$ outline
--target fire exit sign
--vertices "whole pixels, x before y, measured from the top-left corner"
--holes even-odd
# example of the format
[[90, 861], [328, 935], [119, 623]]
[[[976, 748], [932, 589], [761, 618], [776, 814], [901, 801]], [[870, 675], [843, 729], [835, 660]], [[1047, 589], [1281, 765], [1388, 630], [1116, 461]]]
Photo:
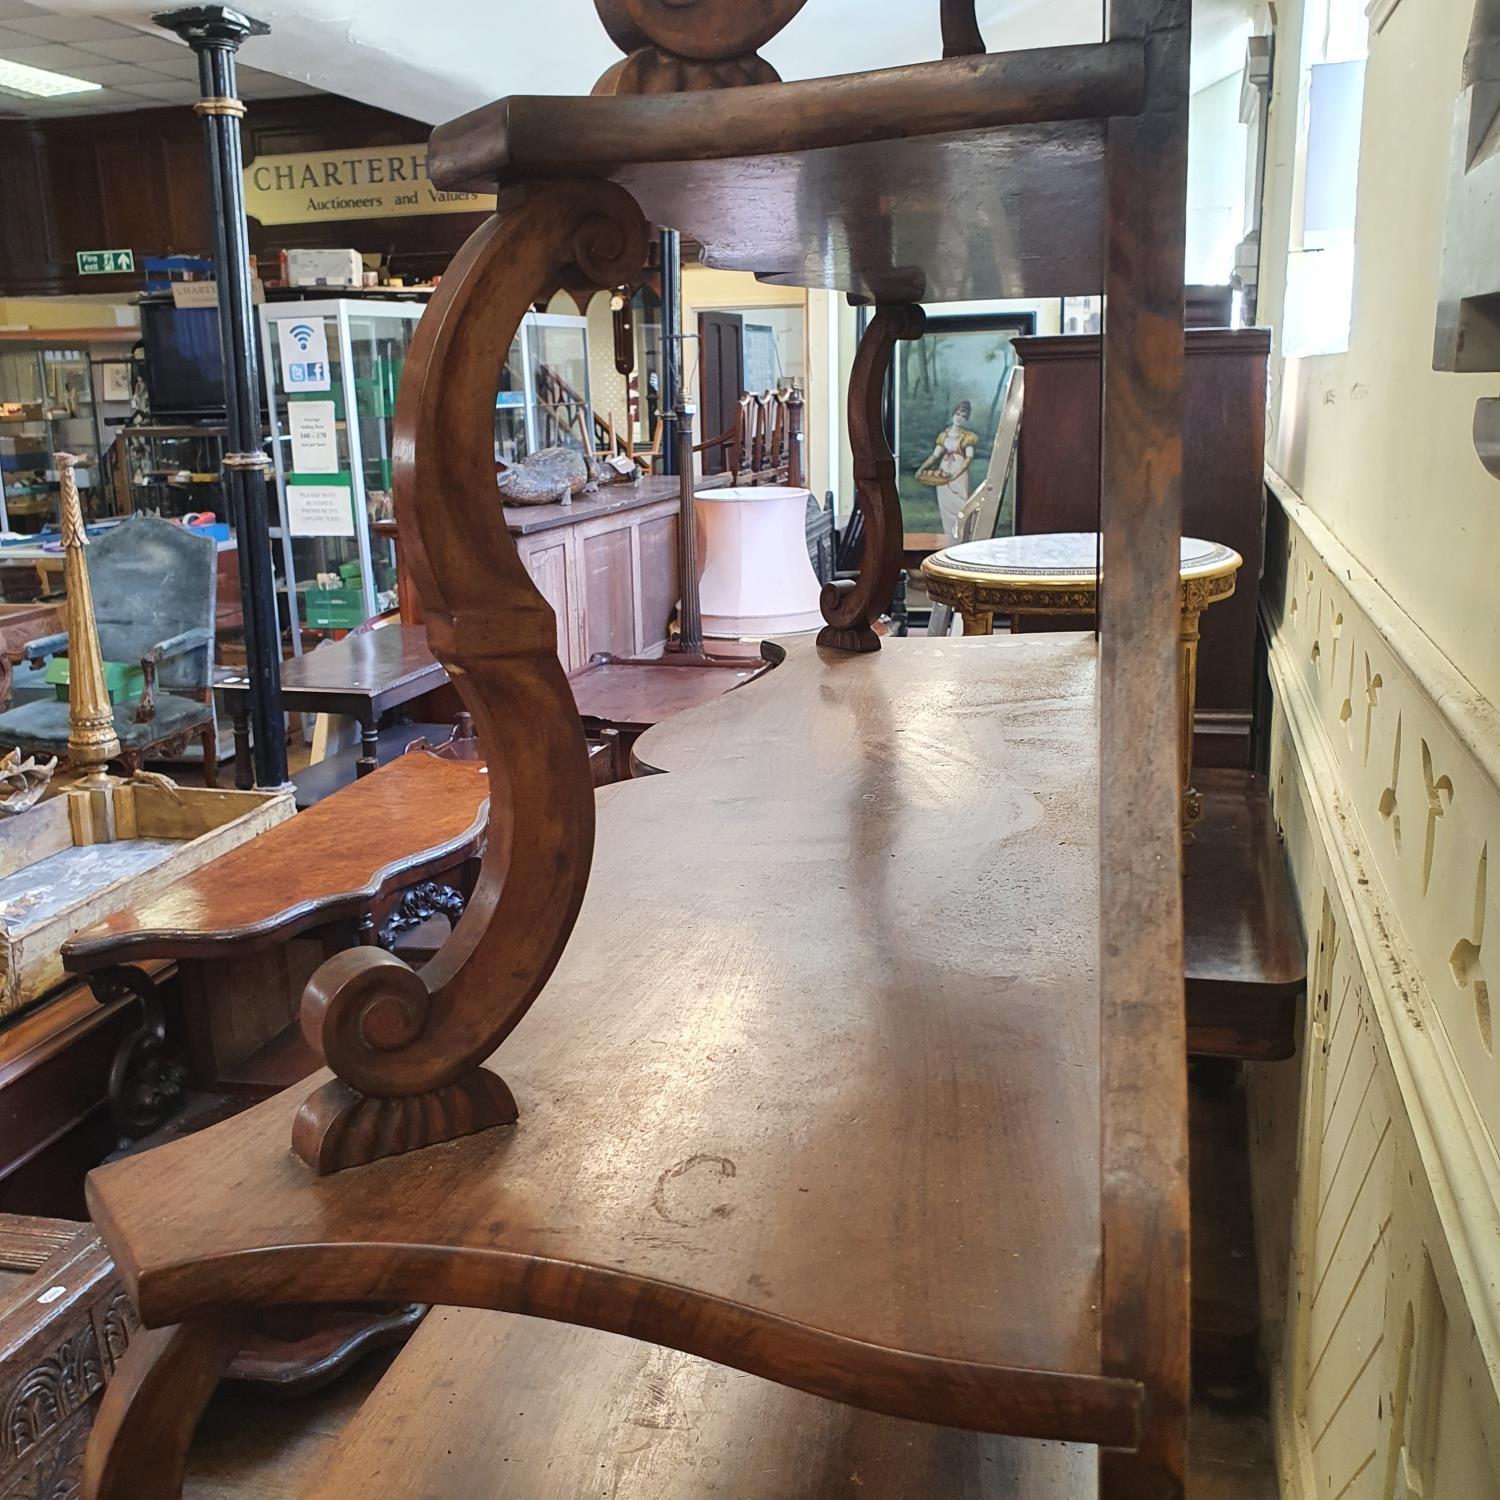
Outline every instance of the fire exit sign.
[[76, 256], [79, 275], [113, 274], [133, 272], [135, 268], [133, 251], [129, 249], [106, 249], [100, 250], [79, 251]]

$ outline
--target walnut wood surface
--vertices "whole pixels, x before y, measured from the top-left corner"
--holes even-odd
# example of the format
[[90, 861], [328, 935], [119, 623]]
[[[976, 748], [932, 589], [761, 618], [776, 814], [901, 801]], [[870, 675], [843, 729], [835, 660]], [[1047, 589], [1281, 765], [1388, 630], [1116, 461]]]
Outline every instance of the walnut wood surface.
[[[1091, 1449], [971, 1433], [867, 1413], [635, 1340], [490, 1312], [444, 1309], [433, 1314], [347, 1429], [333, 1462], [301, 1496], [306, 1500], [362, 1500], [374, 1494], [484, 1498], [501, 1492], [528, 1500], [573, 1500], [605, 1493], [615, 1500], [785, 1500], [794, 1496], [859, 1500], [1076, 1500], [1093, 1492], [1097, 1460]], [[472, 1420], [453, 1421], [455, 1407], [472, 1410]]]
[[673, 715], [697, 707], [744, 685], [772, 667], [772, 661], [747, 659], [712, 661], [699, 657], [676, 659], [628, 660], [602, 657], [569, 677], [570, 685], [580, 716], [627, 732], [640, 733]]
[[188, 1441], [206, 1403], [244, 1336], [238, 1325], [229, 1321], [138, 1331], [104, 1395], [85, 1456], [83, 1494], [91, 1500], [178, 1500], [181, 1494]]
[[848, 400], [848, 426], [853, 455], [857, 499], [865, 530], [860, 572], [856, 580], [835, 580], [823, 586], [819, 603], [826, 623], [817, 638], [820, 646], [862, 652], [879, 651], [881, 642], [872, 627], [890, 604], [902, 564], [902, 523], [894, 457], [885, 434], [883, 419], [884, 395], [896, 343], [920, 338], [926, 325], [925, 312], [917, 305], [880, 306], [863, 334], [851, 369]]
[[[597, 866], [576, 934], [543, 996], [501, 1053], [521, 1109], [518, 1126], [317, 1180], [285, 1150], [295, 1091], [195, 1137], [93, 1173], [90, 1201], [147, 1320], [158, 1324], [244, 1302], [398, 1300], [484, 1305], [626, 1332], [872, 1409], [982, 1429], [1117, 1442], [1133, 1440], [1136, 1385], [1097, 1379], [1099, 1285], [1094, 644], [1083, 636], [893, 641], [877, 656], [819, 652], [804, 638], [767, 677], [652, 730], [642, 754], [669, 773], [601, 789]], [[641, 854], [674, 876], [674, 900], [642, 906]]]
[[1138, 1452], [1102, 1455], [1100, 1492], [1114, 1500], [1171, 1500], [1183, 1491], [1189, 1378], [1189, 1222], [1178, 730], [1178, 574], [1181, 513], [1184, 257], [1190, 0], [1109, 0], [1108, 35], [1145, 42], [1149, 91], [1143, 114], [1108, 124], [1106, 297], [1109, 311], [1103, 355], [1101, 651], [1100, 666], [1100, 924], [1101, 1088], [1101, 1209], [1106, 1250], [1101, 1298], [1103, 1368], [1142, 1379], [1149, 1393]]
[[366, 631], [353, 633], [283, 664], [283, 688], [312, 692], [346, 692], [380, 698], [414, 682], [438, 676], [425, 631], [421, 626], [409, 627], [397, 623]]
[[930, 302], [970, 298], [1062, 295], [1102, 284], [1104, 118], [1138, 112], [1144, 92], [1143, 52], [1140, 39], [956, 59], [847, 77], [646, 98], [511, 98], [482, 108], [435, 131], [430, 152], [432, 178], [442, 188], [493, 191], [495, 184], [564, 174], [610, 176], [629, 189], [651, 221], [675, 226], [701, 243], [705, 264], [754, 272], [769, 281], [841, 290], [876, 302]]
[[91, 972], [124, 961], [150, 957], [213, 958], [279, 944], [310, 928], [367, 910], [371, 901], [396, 886], [420, 880], [430, 868], [449, 867], [460, 850], [478, 851], [487, 827], [489, 778], [481, 762], [450, 760], [429, 752], [410, 752], [196, 871], [164, 890], [126, 906], [78, 934], [63, 946], [65, 962], [74, 972]]
[[1295, 1051], [1295, 1009], [1306, 984], [1306, 953], [1287, 865], [1263, 778], [1234, 768], [1202, 768], [1194, 773], [1204, 813], [1184, 854], [1185, 962], [1189, 1051], [1195, 1054], [1266, 1060], [1289, 1058]]
[[432, 652], [449, 669], [478, 730], [492, 785], [490, 836], [479, 881], [464, 917], [442, 951], [419, 973], [380, 949], [363, 948], [336, 955], [311, 979], [303, 998], [302, 1025], [340, 1079], [309, 1096], [297, 1120], [293, 1149], [316, 1170], [329, 1171], [514, 1117], [509, 1091], [479, 1066], [520, 1020], [552, 970], [573, 926], [588, 876], [594, 822], [593, 783], [584, 737], [556, 651], [556, 617], [522, 564], [494, 496], [493, 408], [497, 361], [535, 299], [557, 286], [569, 266], [602, 287], [625, 283], [644, 263], [647, 233], [638, 209], [623, 191], [603, 183], [553, 182], [519, 191], [471, 237], [446, 274], [415, 335], [397, 404], [394, 489], [404, 555], [419, 593]]

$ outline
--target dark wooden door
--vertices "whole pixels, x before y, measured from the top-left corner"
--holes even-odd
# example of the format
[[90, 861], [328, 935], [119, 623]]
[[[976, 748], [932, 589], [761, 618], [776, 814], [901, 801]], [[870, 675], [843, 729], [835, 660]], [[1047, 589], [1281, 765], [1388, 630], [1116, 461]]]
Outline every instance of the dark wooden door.
[[[702, 414], [700, 440], [705, 441], [734, 431], [744, 376], [744, 318], [739, 314], [723, 312], [703, 312], [698, 315], [698, 330], [700, 342], [700, 397]], [[703, 473], [720, 473], [730, 468], [732, 456], [728, 445], [723, 444], [703, 452]]]

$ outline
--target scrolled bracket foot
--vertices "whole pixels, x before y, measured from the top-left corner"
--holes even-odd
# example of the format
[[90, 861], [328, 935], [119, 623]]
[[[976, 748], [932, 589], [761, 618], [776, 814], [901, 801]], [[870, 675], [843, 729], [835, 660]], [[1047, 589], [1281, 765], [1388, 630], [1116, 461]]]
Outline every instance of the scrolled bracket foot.
[[424, 1093], [387, 1097], [364, 1095], [337, 1078], [322, 1085], [304, 1101], [294, 1121], [292, 1146], [296, 1155], [318, 1175], [325, 1175], [516, 1122], [519, 1112], [512, 1091], [498, 1075], [484, 1068], [476, 1068], [451, 1083]]

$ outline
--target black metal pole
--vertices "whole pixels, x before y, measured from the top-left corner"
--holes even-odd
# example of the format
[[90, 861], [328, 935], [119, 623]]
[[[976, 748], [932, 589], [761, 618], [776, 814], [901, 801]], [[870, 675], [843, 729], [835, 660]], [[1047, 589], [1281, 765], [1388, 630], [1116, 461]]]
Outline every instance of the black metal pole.
[[682, 398], [683, 358], [681, 311], [681, 257], [679, 231], [663, 228], [659, 231], [662, 334], [662, 376], [660, 398], [663, 470], [667, 474], [679, 474], [679, 457], [677, 437], [677, 409]]
[[680, 575], [679, 650], [686, 654], [701, 656], [704, 652], [704, 643], [699, 580], [697, 566], [697, 526], [693, 455], [693, 440], [695, 407], [680, 398], [676, 411], [678, 473], [680, 504], [679, 531], [679, 571]]
[[225, 492], [237, 536], [256, 785], [280, 788], [288, 779], [280, 674], [281, 646], [271, 548], [269, 509], [260, 416], [260, 373], [250, 281], [248, 232], [244, 206], [240, 120], [246, 110], [236, 94], [236, 52], [247, 36], [267, 34], [269, 26], [234, 9], [210, 4], [155, 15], [154, 22], [190, 44], [198, 59], [201, 98], [194, 108], [203, 121], [214, 229], [217, 291], [226, 409]]

